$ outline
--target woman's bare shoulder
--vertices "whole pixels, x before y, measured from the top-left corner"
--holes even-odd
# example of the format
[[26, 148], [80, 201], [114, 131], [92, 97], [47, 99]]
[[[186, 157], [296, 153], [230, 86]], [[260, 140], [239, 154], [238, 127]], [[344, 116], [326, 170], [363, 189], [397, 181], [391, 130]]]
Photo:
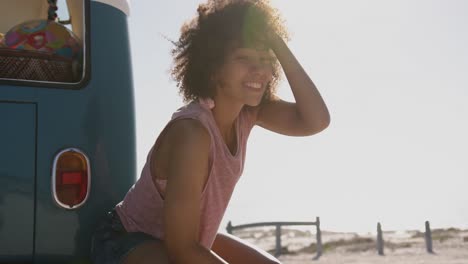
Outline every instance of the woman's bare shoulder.
[[151, 158], [152, 168], [154, 172], [158, 168], [161, 170], [167, 170], [171, 160], [178, 160], [179, 162], [187, 162], [192, 155], [196, 155], [197, 161], [203, 161], [200, 159], [208, 159], [211, 138], [209, 133], [202, 123], [198, 120], [194, 119], [179, 119], [172, 122], [167, 128], [163, 136], [160, 140], [161, 142], [157, 150], [153, 154]]
[[191, 119], [187, 118], [173, 121], [167, 132], [168, 140], [174, 145], [182, 145], [186, 144], [202, 146], [207, 144], [209, 147], [210, 139], [210, 135], [208, 131], [205, 127], [199, 120], [195, 119]]

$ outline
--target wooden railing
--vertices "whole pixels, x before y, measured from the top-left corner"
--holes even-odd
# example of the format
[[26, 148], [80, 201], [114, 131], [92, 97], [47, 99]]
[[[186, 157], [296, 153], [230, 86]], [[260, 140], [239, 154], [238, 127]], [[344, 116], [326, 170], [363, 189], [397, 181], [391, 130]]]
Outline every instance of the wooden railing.
[[297, 226], [316, 225], [316, 230], [317, 252], [313, 260], [318, 260], [322, 254], [322, 243], [320, 225], [320, 218], [316, 217], [316, 222], [267, 222], [253, 223], [233, 226], [230, 220], [226, 228], [227, 232], [231, 235], [234, 230], [249, 228], [257, 227], [274, 226], [276, 227], [276, 239], [275, 256], [278, 257], [281, 253], [281, 226]]
[[[433, 247], [432, 238], [432, 234], [429, 221], [425, 221], [425, 229], [424, 238], [426, 247], [426, 251], [430, 254], [434, 254]], [[377, 251], [379, 255], [384, 256], [384, 239], [381, 224], [380, 221], [377, 225]]]

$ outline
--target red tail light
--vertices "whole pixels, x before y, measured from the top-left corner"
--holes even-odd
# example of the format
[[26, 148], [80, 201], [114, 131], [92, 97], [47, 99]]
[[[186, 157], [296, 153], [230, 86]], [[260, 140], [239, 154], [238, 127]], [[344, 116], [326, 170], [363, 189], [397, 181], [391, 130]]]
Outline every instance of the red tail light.
[[61, 151], [55, 158], [53, 168], [52, 183], [53, 193], [56, 203], [60, 206], [67, 209], [76, 209], [84, 204], [88, 197], [90, 188], [90, 169], [89, 160], [84, 153], [77, 149], [72, 148]]

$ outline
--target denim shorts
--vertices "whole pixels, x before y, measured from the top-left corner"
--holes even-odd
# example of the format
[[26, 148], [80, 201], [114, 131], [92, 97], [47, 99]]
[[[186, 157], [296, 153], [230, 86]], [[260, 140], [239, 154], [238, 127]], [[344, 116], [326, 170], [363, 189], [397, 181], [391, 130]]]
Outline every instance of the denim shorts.
[[130, 252], [138, 246], [146, 242], [153, 241], [161, 241], [158, 239], [145, 233], [139, 232], [127, 232], [123, 226], [121, 221], [114, 207], [110, 212], [108, 212], [105, 218], [100, 224], [93, 234], [91, 246], [91, 259], [94, 264], [120, 264]]

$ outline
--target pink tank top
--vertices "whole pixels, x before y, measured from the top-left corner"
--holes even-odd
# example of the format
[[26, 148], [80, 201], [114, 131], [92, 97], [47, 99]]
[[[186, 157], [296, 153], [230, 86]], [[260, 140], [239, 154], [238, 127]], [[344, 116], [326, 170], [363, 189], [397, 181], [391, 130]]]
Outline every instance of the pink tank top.
[[[244, 107], [236, 120], [237, 152], [233, 156], [224, 141], [216, 124], [210, 109], [195, 101], [175, 111], [171, 120], [162, 131], [148, 155], [140, 177], [128, 192], [123, 200], [115, 206], [125, 228], [129, 232], [144, 232], [164, 241], [163, 218], [163, 212], [164, 200], [153, 182], [150, 172], [150, 159], [152, 151], [160, 145], [160, 139], [168, 126], [175, 120], [189, 118], [198, 120], [205, 126], [211, 137], [211, 142], [209, 162], [210, 172], [203, 190], [201, 200], [201, 215], [199, 231], [199, 244], [210, 250], [235, 186], [243, 171], [246, 152], [247, 139], [256, 119], [256, 112], [249, 106]], [[158, 186], [165, 189], [165, 183]]]

